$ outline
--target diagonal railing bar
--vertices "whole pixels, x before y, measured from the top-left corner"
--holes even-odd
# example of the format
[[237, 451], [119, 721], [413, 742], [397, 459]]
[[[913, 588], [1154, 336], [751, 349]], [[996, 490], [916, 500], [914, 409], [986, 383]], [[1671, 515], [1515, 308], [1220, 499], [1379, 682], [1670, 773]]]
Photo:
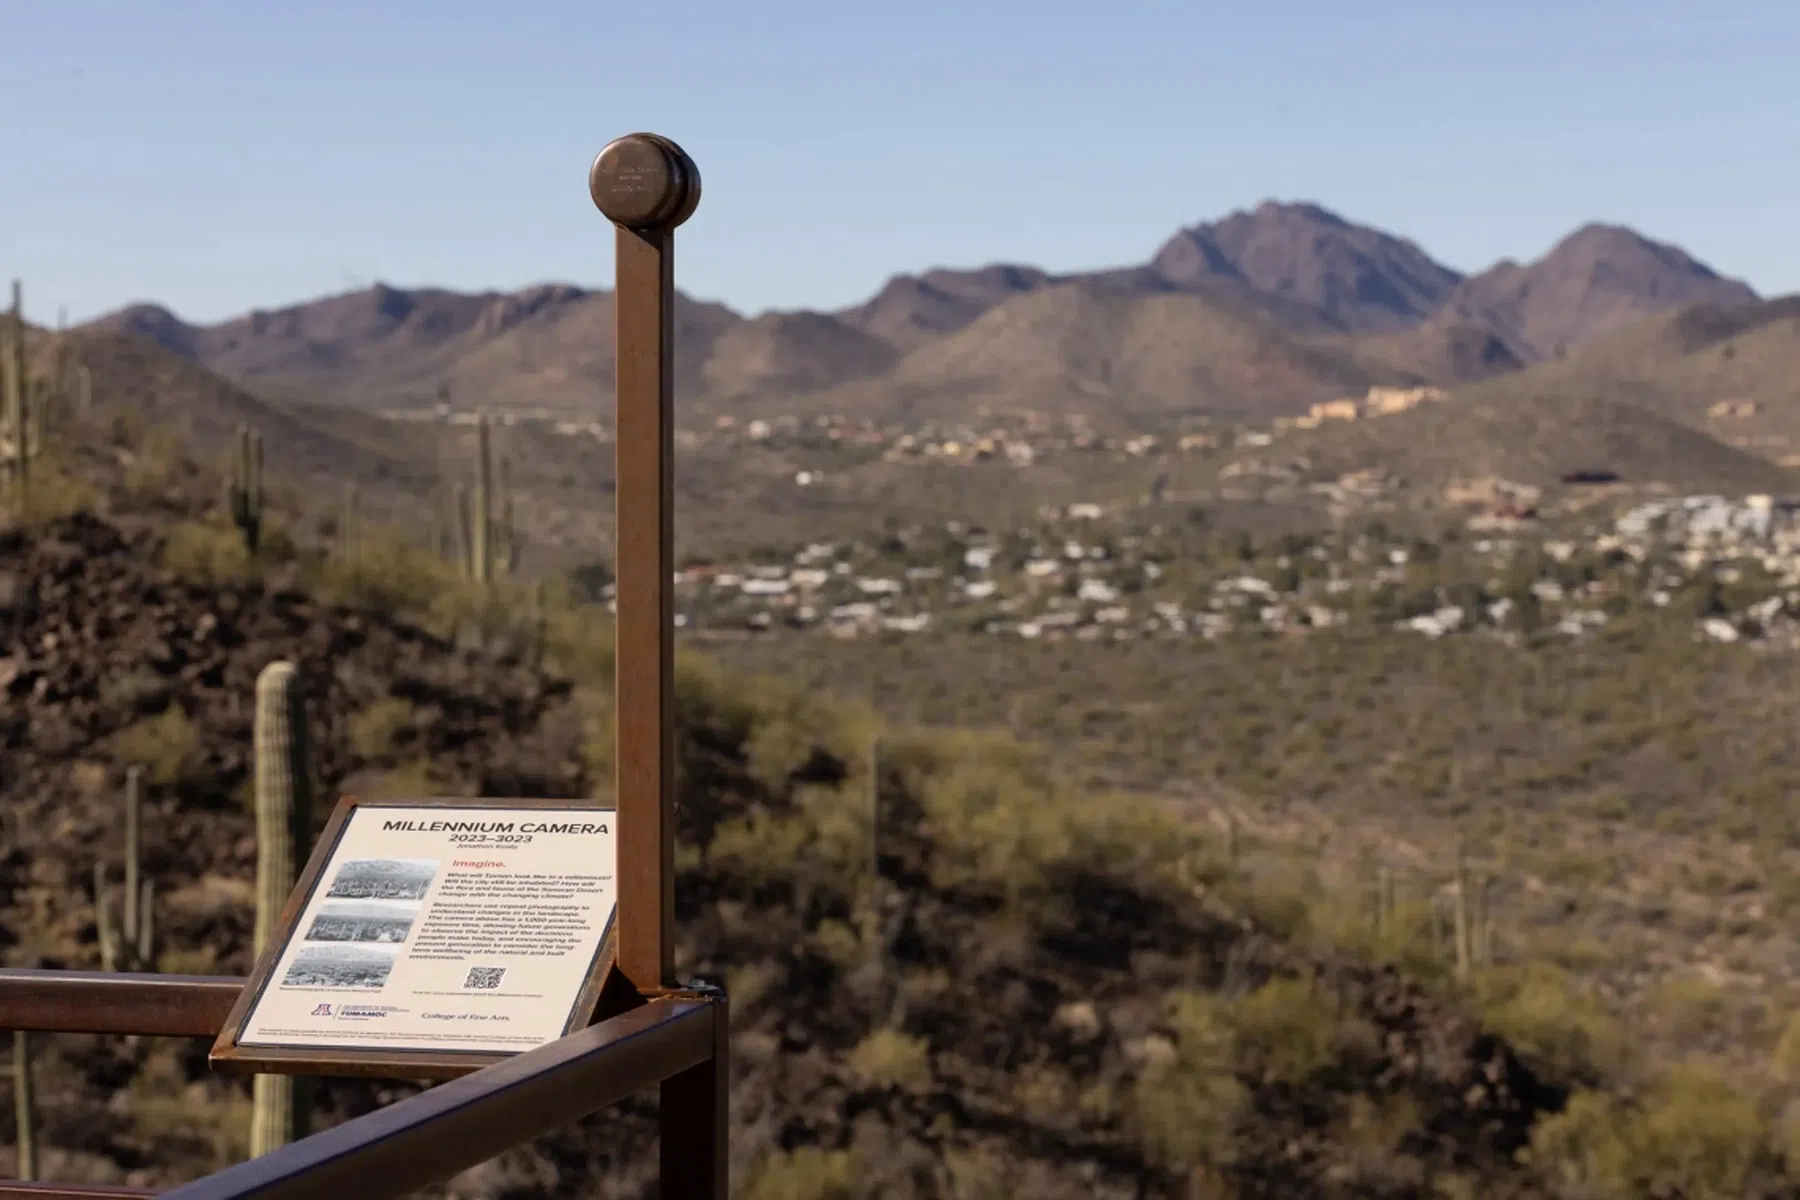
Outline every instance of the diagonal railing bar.
[[711, 999], [673, 996], [659, 999], [541, 1047], [162, 1194], [170, 1200], [387, 1200], [441, 1182], [506, 1150], [574, 1122], [633, 1093], [711, 1059], [724, 1007]]
[[34, 1032], [210, 1038], [217, 1035], [246, 981], [240, 977], [8, 968], [0, 970], [0, 1029]]

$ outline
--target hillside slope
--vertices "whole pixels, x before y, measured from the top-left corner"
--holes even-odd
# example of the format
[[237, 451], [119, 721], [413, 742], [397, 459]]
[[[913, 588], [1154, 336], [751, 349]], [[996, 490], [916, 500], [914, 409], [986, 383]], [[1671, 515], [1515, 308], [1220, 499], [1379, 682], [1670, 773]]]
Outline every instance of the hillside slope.
[[[683, 841], [696, 852], [678, 882], [681, 971], [729, 982], [734, 1000], [734, 1171], [752, 1198], [843, 1194], [854, 1186], [913, 1198], [1021, 1188], [1043, 1198], [1175, 1194], [1196, 1174], [1253, 1194], [1300, 1194], [1347, 1186], [1413, 1196], [1424, 1181], [1480, 1181], [1484, 1195], [1531, 1195], [1530, 1179], [1513, 1160], [1533, 1121], [1565, 1096], [1435, 990], [1394, 970], [1294, 944], [1226, 899], [1234, 888], [1209, 843], [1166, 810], [1117, 797], [1100, 825], [1003, 741], [889, 733], [881, 769], [883, 919], [870, 924], [866, 833], [845, 815], [867, 784], [867, 719], [771, 686], [736, 683], [686, 662], [681, 683]], [[592, 613], [558, 611], [548, 671], [491, 632], [474, 642], [399, 611], [368, 609], [345, 580], [298, 561], [203, 578], [158, 555], [185, 526], [131, 532], [78, 515], [0, 537], [14, 607], [0, 672], [6, 853], [0, 856], [0, 954], [9, 965], [91, 966], [97, 953], [88, 883], [96, 862], [115, 861], [120, 777], [128, 762], [146, 766], [146, 868], [158, 886], [159, 965], [170, 971], [241, 972], [248, 966], [255, 839], [243, 797], [250, 768], [249, 693], [266, 662], [289, 658], [304, 671], [320, 794], [589, 795], [607, 764], [605, 705], [592, 697], [609, 657]], [[38, 1062], [45, 1172], [60, 1178], [169, 1185], [242, 1156], [247, 1117], [242, 1083], [206, 1077], [203, 1062], [169, 1042], [58, 1038]], [[487, 1198], [605, 1186], [613, 1196], [647, 1195], [655, 1125], [639, 1100], [593, 1129], [560, 1134], [460, 1178], [449, 1194]], [[319, 1095], [328, 1120], [356, 1114], [408, 1090], [334, 1080]], [[1363, 1094], [1404, 1117], [1371, 1159], [1356, 1115]], [[1025, 840], [993, 840], [992, 819], [1027, 816]], [[441, 583], [423, 582], [413, 602], [444, 617]]]
[[1572, 398], [1585, 394], [1606, 395], [1629, 401], [1769, 457], [1784, 458], [1800, 451], [1800, 447], [1800, 296], [1740, 304], [1695, 304], [1658, 314], [1600, 338], [1569, 356], [1465, 388], [1460, 395], [1471, 405], [1505, 408], [1531, 396]]
[[1461, 396], [1391, 416], [1353, 422], [1331, 422], [1295, 437], [1290, 447], [1326, 476], [1374, 468], [1414, 482], [1440, 486], [1454, 481], [1496, 476], [1541, 487], [1556, 487], [1565, 477], [1581, 473], [1612, 476], [1628, 485], [1662, 485], [1680, 493], [1800, 492], [1800, 475], [1765, 458], [1728, 444], [1697, 429], [1634, 404], [1585, 393], [1525, 394], [1510, 395], [1505, 403], [1481, 402]]
[[925, 345], [902, 359], [888, 378], [825, 395], [818, 404], [856, 411], [877, 388], [916, 399], [915, 412], [943, 415], [967, 411], [976, 404], [1046, 411], [1105, 410], [1112, 413], [1205, 412], [1263, 417], [1304, 409], [1310, 403], [1367, 387], [1378, 373], [1339, 346], [1314, 343], [1287, 333], [1267, 320], [1195, 295], [1176, 293], [1137, 296], [1102, 285], [1077, 282], [1038, 290], [993, 308], [962, 330]]

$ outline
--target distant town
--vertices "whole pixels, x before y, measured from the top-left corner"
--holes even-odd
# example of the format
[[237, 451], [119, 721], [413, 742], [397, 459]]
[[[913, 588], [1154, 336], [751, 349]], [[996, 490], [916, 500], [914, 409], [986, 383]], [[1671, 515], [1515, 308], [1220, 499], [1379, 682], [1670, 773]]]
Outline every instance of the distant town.
[[1296, 635], [1353, 622], [1379, 623], [1433, 638], [1464, 632], [1509, 637], [1540, 631], [1581, 638], [1635, 609], [1680, 606], [1691, 612], [1697, 635], [1721, 642], [1800, 639], [1800, 504], [1768, 497], [1689, 496], [1656, 500], [1632, 507], [1588, 537], [1554, 537], [1532, 529], [1527, 518], [1507, 521], [1482, 512], [1471, 519], [1468, 536], [1444, 547], [1383, 534], [1289, 536], [1284, 552], [1245, 562], [1198, 561], [1181, 552], [1182, 532], [1155, 526], [1141, 534], [1112, 533], [1102, 505], [1071, 504], [1032, 527], [997, 532], [956, 524], [905, 530], [874, 541], [805, 544], [785, 560], [690, 565], [676, 575], [680, 624], [704, 629], [815, 629], [845, 637], [948, 629], [1024, 638], [1220, 637], [1248, 633]]
[[[676, 575], [679, 625], [699, 630], [805, 629], [848, 637], [950, 629], [1029, 639], [1215, 638], [1248, 633], [1296, 635], [1355, 622], [1376, 622], [1428, 637], [1475, 633], [1507, 638], [1540, 631], [1579, 638], [1640, 607], [1691, 609], [1697, 635], [1719, 642], [1800, 643], [1800, 501], [1768, 496], [1679, 495], [1638, 502], [1577, 532], [1538, 521], [1541, 488], [1491, 477], [1445, 488], [1443, 502], [1466, 513], [1465, 537], [1444, 548], [1385, 533], [1377, 520], [1363, 532], [1290, 536], [1284, 552], [1235, 563], [1198, 562], [1191, 553], [1191, 531], [1153, 525], [1141, 532], [1121, 532], [1119, 503], [1074, 503], [1040, 512], [1036, 523], [1002, 531], [953, 521], [870, 538], [793, 546], [784, 556], [689, 564]], [[1376, 419], [1445, 398], [1440, 388], [1374, 388], [1263, 428], [1217, 426], [1199, 419], [1165, 433], [1104, 434], [1083, 418], [1007, 412], [968, 423], [901, 426], [830, 415], [717, 421], [678, 433], [678, 445], [752, 443], [774, 450], [826, 450], [897, 462], [1002, 463], [1024, 468], [1063, 454], [1105, 454], [1143, 459], [1265, 449], [1287, 432], [1332, 422]], [[1339, 518], [1373, 515], [1397, 481], [1378, 468], [1303, 484]], [[1222, 464], [1216, 496], [1231, 496], [1233, 482], [1300, 484], [1310, 468], [1305, 459], [1238, 453]], [[549, 424], [559, 435], [610, 440], [610, 429], [549, 413], [514, 411], [493, 418], [502, 425]], [[442, 407], [385, 413], [392, 419], [474, 424], [479, 414]], [[1163, 476], [1135, 502], [1190, 499], [1163, 492]], [[796, 487], [823, 482], [823, 469], [796, 470]]]

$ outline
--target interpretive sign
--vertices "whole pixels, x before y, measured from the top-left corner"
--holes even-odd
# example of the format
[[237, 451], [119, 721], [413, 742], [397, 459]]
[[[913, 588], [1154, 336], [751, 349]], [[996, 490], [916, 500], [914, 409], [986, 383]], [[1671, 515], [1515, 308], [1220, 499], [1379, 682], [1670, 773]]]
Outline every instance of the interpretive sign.
[[212, 1053], [214, 1066], [231, 1073], [379, 1074], [425, 1079], [460, 1074], [561, 1037], [591, 1020], [611, 957], [616, 902], [616, 812], [583, 802], [520, 800], [363, 800], [349, 796], [339, 803]]

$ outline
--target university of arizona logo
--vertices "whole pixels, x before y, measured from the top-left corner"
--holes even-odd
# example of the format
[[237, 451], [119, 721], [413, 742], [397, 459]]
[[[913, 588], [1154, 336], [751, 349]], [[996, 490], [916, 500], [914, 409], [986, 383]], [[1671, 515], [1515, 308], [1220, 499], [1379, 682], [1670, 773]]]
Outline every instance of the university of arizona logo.
[[319, 1016], [328, 1016], [332, 1015], [332, 1008], [330, 1003], [319, 1003], [312, 1011], [312, 1015]]

